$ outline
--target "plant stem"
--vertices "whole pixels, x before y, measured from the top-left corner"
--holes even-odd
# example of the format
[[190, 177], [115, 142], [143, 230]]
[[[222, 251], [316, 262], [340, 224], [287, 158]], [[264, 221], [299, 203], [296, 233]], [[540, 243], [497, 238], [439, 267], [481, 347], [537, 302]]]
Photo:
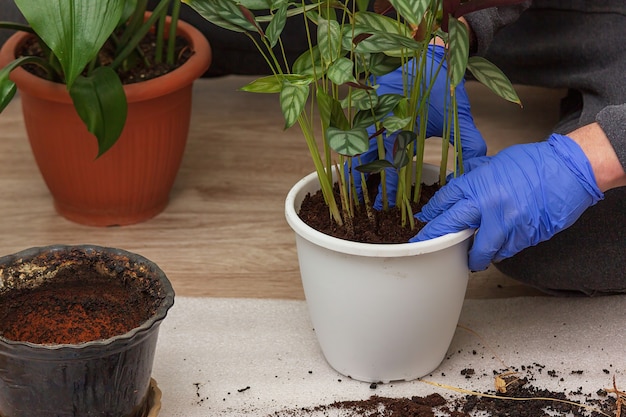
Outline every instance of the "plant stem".
[[299, 125], [304, 136], [318, 176], [322, 193], [329, 208], [330, 213], [335, 222], [339, 225], [343, 225], [343, 221], [334, 197], [332, 179], [329, 179], [321, 159], [314, 136], [312, 132], [312, 128], [308, 120], [301, 114], [298, 118]]
[[171, 16], [169, 32], [168, 38], [167, 55], [167, 63], [171, 65], [175, 64], [175, 58], [176, 32], [179, 18], [180, 14], [181, 4], [180, 0], [174, 0], [172, 4]]
[[166, 20], [166, 15], [162, 15], [159, 19], [156, 28], [155, 56], [155, 63], [163, 63], [164, 36]]
[[137, 46], [142, 38], [148, 33], [158, 18], [162, 16], [167, 11], [168, 1], [170, 0], [162, 0], [155, 8], [153, 12], [138, 30], [136, 30], [130, 40], [125, 44], [120, 45], [125, 45], [114, 61], [111, 64], [112, 69], [117, 69], [122, 63], [133, 51]]
[[3, 69], [7, 69], [9, 72], [18, 67], [27, 64], [35, 64], [45, 70], [49, 77], [48, 78], [49, 80], [53, 80], [57, 73], [54, 67], [52, 66], [45, 60], [40, 57], [32, 56], [23, 56], [18, 58], [10, 63]]
[[21, 31], [31, 33], [35, 33], [33, 29], [28, 25], [11, 22], [4, 21], [0, 21], [0, 29], [4, 29], [16, 31]]
[[460, 135], [460, 127], [459, 122], [457, 101], [456, 94], [455, 90], [454, 90], [451, 97], [452, 105], [454, 112], [454, 138], [455, 160], [454, 175], [455, 177], [462, 174], [464, 169], [463, 166], [462, 141]]

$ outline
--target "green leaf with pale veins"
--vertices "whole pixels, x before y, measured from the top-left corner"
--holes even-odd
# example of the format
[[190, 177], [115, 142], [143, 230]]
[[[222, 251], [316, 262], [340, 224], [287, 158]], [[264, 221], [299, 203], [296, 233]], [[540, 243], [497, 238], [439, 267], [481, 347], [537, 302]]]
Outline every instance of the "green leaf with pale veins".
[[282, 90], [285, 82], [295, 85], [299, 85], [308, 86], [313, 81], [311, 77], [297, 74], [278, 74], [276, 75], [272, 75], [261, 77], [240, 88], [243, 91], [257, 93], [280, 93]]
[[333, 150], [342, 155], [352, 157], [366, 152], [369, 148], [369, 138], [366, 129], [362, 128], [356, 128], [348, 130], [343, 130], [333, 127], [329, 127], [326, 132], [328, 144]]
[[467, 65], [469, 54], [469, 37], [467, 29], [464, 24], [457, 19], [451, 17], [449, 21], [449, 62], [448, 73], [450, 78], [451, 88], [454, 88], [463, 81]]
[[285, 121], [285, 129], [289, 128], [297, 121], [305, 106], [309, 95], [309, 85], [293, 84], [285, 80], [280, 95], [280, 105]]
[[237, 32], [257, 32], [257, 28], [246, 18], [239, 7], [239, 3], [231, 0], [211, 0], [207, 1], [199, 0], [182, 0], [203, 17], [210, 22], [225, 29]]
[[402, 18], [414, 26], [418, 26], [421, 22], [425, 13], [431, 2], [431, 0], [389, 0], [389, 1]]
[[506, 100], [517, 104], [521, 106], [522, 104], [513, 86], [507, 76], [494, 64], [482, 57], [476, 56], [469, 57], [468, 66], [469, 71], [473, 74], [476, 79], [486, 86], [497, 95]]
[[286, 1], [281, 1], [274, 13], [265, 33], [270, 42], [270, 46], [273, 47], [277, 44], [285, 25], [287, 18], [287, 6], [288, 6]]
[[353, 74], [354, 69], [354, 65], [352, 61], [344, 57], [339, 58], [339, 59], [332, 63], [328, 70], [328, 78], [336, 85], [341, 85], [350, 82], [356, 83], [357, 81]]
[[316, 96], [318, 109], [321, 121], [324, 127], [327, 128], [331, 126], [344, 130], [350, 130], [350, 125], [348, 119], [347, 119], [340, 102], [320, 89], [316, 89]]
[[320, 54], [323, 60], [328, 63], [332, 63], [339, 58], [341, 51], [341, 39], [342, 39], [340, 26], [338, 22], [333, 20], [320, 20], [318, 24], [317, 33], [317, 44], [320, 50]]

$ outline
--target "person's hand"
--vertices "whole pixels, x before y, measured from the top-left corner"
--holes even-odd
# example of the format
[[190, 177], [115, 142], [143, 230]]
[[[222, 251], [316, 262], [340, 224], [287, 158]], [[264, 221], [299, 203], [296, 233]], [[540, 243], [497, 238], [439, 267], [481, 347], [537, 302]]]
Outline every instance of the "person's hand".
[[[443, 46], [430, 44], [428, 48], [425, 66], [428, 74], [437, 74], [430, 95], [426, 137], [443, 137], [444, 119], [446, 115], [449, 102], [449, 86], [447, 82], [447, 64], [444, 58], [445, 50]], [[461, 133], [461, 145], [464, 159], [470, 159], [486, 155], [487, 148], [484, 139], [475, 124], [471, 113], [469, 99], [465, 87], [465, 80], [456, 87], [456, 92], [459, 122]], [[377, 93], [379, 96], [385, 94], [404, 94], [403, 67], [390, 73], [376, 78], [378, 85]], [[395, 169], [389, 167], [386, 171], [386, 187], [388, 199], [390, 206], [395, 205], [395, 201], [397, 186], [397, 173]], [[375, 137], [370, 142], [370, 147], [368, 151], [360, 155], [360, 164], [366, 164], [378, 159], [378, 152]], [[386, 154], [389, 161], [393, 161], [393, 150], [397, 132], [390, 135], [383, 134]], [[360, 174], [357, 170], [353, 169], [354, 178], [357, 191], [361, 195], [361, 179]], [[380, 211], [382, 204], [381, 185], [373, 207]], [[417, 66], [412, 60], [404, 68], [412, 77]], [[371, 135], [375, 133], [375, 128], [371, 127], [367, 130]], [[454, 140], [454, 135], [452, 131], [450, 139], [451, 145]], [[441, 69], [436, 72], [441, 64]], [[408, 84], [413, 84], [410, 79]]]
[[477, 229], [469, 255], [469, 267], [471, 271], [485, 270], [492, 261], [496, 262], [514, 255], [523, 249], [549, 239], [555, 234], [573, 224], [587, 208], [603, 198], [603, 193], [598, 187], [589, 161], [580, 146], [567, 136], [554, 134], [545, 142], [512, 146], [502, 151], [467, 173], [452, 180], [438, 191], [416, 216], [420, 220], [428, 223], [410, 242], [422, 241], [465, 229]]

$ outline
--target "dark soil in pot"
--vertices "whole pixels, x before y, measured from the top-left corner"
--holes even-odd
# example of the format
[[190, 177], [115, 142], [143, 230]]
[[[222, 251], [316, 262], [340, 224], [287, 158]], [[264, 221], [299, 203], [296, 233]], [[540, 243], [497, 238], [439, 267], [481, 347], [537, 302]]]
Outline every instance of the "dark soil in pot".
[[[149, 33], [142, 40], [139, 45], [143, 55], [141, 59], [136, 57], [130, 60], [135, 64], [131, 67], [119, 69], [118, 74], [123, 84], [129, 84], [144, 81], [158, 77], [170, 72], [184, 64], [193, 53], [189, 47], [189, 44], [185, 38], [179, 36], [176, 38], [175, 51], [176, 62], [172, 65], [167, 64], [166, 62], [156, 63], [155, 53], [156, 38], [154, 34]], [[28, 39], [16, 56], [42, 56], [41, 48], [35, 37]], [[114, 59], [115, 46], [109, 41], [101, 50], [98, 56], [101, 65], [109, 65]], [[42, 78], [47, 79], [47, 73], [38, 66], [33, 64], [24, 65], [24, 69]], [[152, 65], [145, 65], [146, 62], [152, 63]]]
[[[327, 206], [320, 190], [314, 194], [307, 195], [303, 201], [299, 213], [300, 218], [309, 226], [325, 234], [346, 240], [364, 243], [385, 244], [407, 243], [409, 239], [415, 236], [424, 224], [415, 218], [415, 228], [402, 225], [402, 213], [396, 206], [385, 211], [373, 210], [374, 220], [370, 219], [364, 205], [360, 204], [355, 210], [355, 215], [350, 226], [345, 223], [341, 226], [332, 220]], [[419, 202], [411, 204], [413, 213], [417, 213], [439, 188], [439, 184], [427, 185], [422, 184]], [[374, 201], [378, 187], [377, 183], [378, 179], [372, 174], [373, 179], [368, 186], [370, 193], [370, 201]], [[340, 208], [339, 190], [336, 184], [335, 189], [335, 197]]]
[[45, 345], [58, 344], [76, 344], [105, 339], [126, 333], [139, 325], [150, 317], [155, 311], [154, 301], [128, 283], [109, 279], [105, 280], [95, 272], [89, 270], [85, 272], [70, 272], [64, 282], [56, 282], [42, 285], [40, 288], [20, 290], [0, 296], [0, 335], [9, 340], [28, 342]]

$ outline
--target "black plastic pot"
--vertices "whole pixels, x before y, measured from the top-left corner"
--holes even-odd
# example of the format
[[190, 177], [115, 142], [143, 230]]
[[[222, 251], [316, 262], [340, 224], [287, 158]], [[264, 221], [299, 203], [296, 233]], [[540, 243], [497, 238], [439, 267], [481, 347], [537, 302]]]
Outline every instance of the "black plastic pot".
[[75, 291], [77, 285], [90, 285], [101, 286], [104, 300], [107, 283], [120, 282], [132, 292], [146, 298], [150, 305], [149, 317], [138, 326], [123, 334], [100, 340], [74, 344], [36, 344], [25, 341], [9, 340], [0, 333], [0, 417], [137, 417], [146, 415], [151, 374], [160, 323], [174, 302], [174, 291], [167, 277], [157, 265], [142, 256], [117, 249], [94, 246], [51, 246], [31, 249], [0, 258], [0, 300], [4, 300], [0, 306], [0, 320], [6, 319], [11, 310], [5, 307], [12, 295], [45, 288], [49, 290], [58, 287], [65, 292]]

